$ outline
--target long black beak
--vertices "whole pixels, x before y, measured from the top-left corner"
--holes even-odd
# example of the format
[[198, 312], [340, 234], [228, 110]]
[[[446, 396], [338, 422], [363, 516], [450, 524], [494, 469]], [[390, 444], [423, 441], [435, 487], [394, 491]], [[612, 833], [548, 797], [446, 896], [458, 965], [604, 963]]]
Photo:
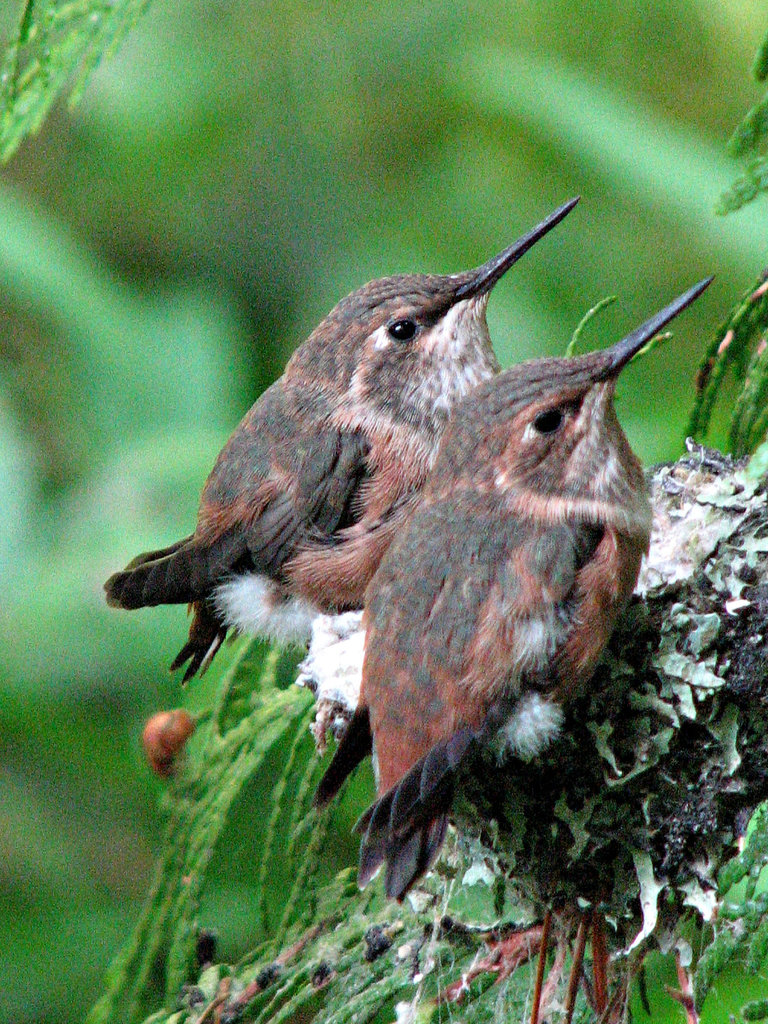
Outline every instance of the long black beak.
[[565, 218], [578, 202], [581, 197], [577, 196], [560, 206], [534, 228], [500, 253], [478, 268], [461, 275], [463, 280], [454, 294], [454, 302], [486, 294], [504, 274], [512, 266], [540, 239]]
[[617, 374], [642, 347], [668, 323], [701, 295], [714, 279], [710, 275], [683, 293], [664, 308], [609, 349], [603, 351], [607, 358], [602, 377], [608, 377]]

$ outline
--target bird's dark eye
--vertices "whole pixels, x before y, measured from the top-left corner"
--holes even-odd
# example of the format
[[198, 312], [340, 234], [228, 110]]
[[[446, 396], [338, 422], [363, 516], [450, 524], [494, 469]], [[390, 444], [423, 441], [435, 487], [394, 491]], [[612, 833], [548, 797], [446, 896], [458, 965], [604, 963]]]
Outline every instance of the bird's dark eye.
[[533, 421], [534, 428], [541, 434], [551, 434], [558, 430], [563, 421], [563, 413], [558, 409], [549, 409], [538, 414]]
[[390, 336], [395, 340], [402, 343], [410, 340], [415, 336], [417, 329], [416, 323], [410, 319], [403, 319], [396, 321], [389, 325], [387, 329]]

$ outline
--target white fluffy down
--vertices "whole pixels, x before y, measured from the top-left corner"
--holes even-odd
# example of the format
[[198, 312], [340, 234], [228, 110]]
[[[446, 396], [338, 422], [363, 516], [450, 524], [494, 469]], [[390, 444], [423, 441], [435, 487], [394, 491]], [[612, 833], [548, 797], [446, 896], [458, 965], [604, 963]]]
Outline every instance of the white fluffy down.
[[217, 609], [227, 624], [246, 634], [266, 636], [282, 644], [292, 643], [305, 644], [309, 642], [312, 622], [318, 611], [311, 603], [297, 598], [284, 599], [275, 583], [265, 576], [255, 573], [249, 573], [232, 578], [217, 588], [214, 599]]
[[299, 667], [300, 673], [296, 681], [298, 685], [305, 686], [315, 693], [318, 704], [328, 703], [341, 708], [350, 715], [354, 713], [359, 701], [364, 651], [365, 633], [361, 628], [362, 612], [353, 611], [332, 616], [319, 614], [312, 624], [312, 636], [308, 653]]
[[507, 722], [500, 731], [504, 739], [507, 752], [526, 760], [530, 760], [542, 752], [560, 733], [564, 717], [561, 705], [533, 691], [521, 697]]

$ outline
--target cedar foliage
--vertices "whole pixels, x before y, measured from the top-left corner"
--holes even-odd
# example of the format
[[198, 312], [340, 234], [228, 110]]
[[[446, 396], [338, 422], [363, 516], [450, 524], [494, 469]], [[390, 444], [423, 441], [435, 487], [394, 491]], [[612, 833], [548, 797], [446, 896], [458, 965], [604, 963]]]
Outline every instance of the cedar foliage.
[[[745, 165], [745, 170], [721, 196], [717, 209], [719, 213], [725, 214], [737, 211], [768, 189], [768, 148], [766, 144], [768, 137], [768, 91], [760, 101], [751, 108], [736, 128], [728, 143], [728, 150], [731, 156], [741, 160]], [[752, 71], [756, 82], [764, 83], [768, 77], [768, 34], [755, 55]]]
[[93, 71], [101, 61], [113, 53], [150, 4], [150, 0], [72, 0], [63, 4], [57, 0], [27, 0], [20, 21], [18, 32], [5, 53], [0, 69], [0, 159], [7, 160], [27, 136], [37, 131], [65, 86], [71, 87], [70, 104], [78, 101]]

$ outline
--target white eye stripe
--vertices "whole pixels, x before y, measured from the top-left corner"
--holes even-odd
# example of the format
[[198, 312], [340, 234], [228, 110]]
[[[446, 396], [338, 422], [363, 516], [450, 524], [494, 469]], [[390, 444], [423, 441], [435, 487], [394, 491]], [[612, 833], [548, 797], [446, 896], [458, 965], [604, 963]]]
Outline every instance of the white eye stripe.
[[392, 346], [393, 345], [393, 341], [389, 334], [387, 325], [381, 325], [371, 336], [374, 340], [373, 347], [374, 351], [380, 351]]
[[[402, 339], [398, 339], [391, 334], [391, 329], [394, 323], [390, 322], [376, 329], [371, 336], [374, 340], [373, 347], [374, 351], [380, 351], [392, 346], [405, 347], [416, 337], [420, 330], [419, 326], [414, 323], [414, 334], [410, 337]], [[405, 317], [393, 322], [396, 323], [414, 322], [409, 318]]]

